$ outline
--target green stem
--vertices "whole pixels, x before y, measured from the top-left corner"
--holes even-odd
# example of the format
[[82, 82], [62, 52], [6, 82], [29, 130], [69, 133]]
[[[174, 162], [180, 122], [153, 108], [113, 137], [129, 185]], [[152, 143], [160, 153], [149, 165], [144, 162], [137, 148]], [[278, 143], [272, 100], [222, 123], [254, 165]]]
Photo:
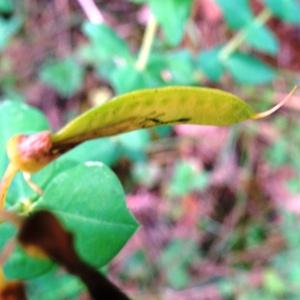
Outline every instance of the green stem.
[[[247, 26], [241, 30], [234, 36], [233, 37], [222, 50], [219, 55], [220, 60], [224, 62], [225, 61], [226, 61], [231, 54], [236, 51], [236, 50], [245, 40], [246, 39], [249, 32], [249, 28], [251, 28], [251, 26]], [[272, 12], [268, 9], [266, 7], [253, 21], [258, 25], [262, 25], [266, 23], [272, 16]]]
[[151, 50], [153, 42], [157, 28], [157, 22], [154, 16], [152, 15], [151, 15], [148, 21], [143, 38], [142, 44], [140, 50], [138, 58], [136, 62], [135, 66], [137, 70], [142, 71], [146, 68]]

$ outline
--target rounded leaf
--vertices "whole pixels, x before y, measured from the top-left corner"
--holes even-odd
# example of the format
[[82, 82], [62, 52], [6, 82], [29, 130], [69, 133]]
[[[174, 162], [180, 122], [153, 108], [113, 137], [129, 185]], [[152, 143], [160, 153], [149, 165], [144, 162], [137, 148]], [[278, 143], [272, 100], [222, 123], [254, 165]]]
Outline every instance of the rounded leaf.
[[124, 191], [116, 175], [106, 166], [99, 162], [86, 162], [59, 174], [47, 187], [42, 198], [37, 202], [36, 209], [45, 208], [56, 214], [66, 227], [69, 230], [73, 233], [75, 242], [75, 247], [82, 258], [96, 267], [100, 267], [108, 263], [118, 252], [137, 229], [137, 222], [126, 207]]

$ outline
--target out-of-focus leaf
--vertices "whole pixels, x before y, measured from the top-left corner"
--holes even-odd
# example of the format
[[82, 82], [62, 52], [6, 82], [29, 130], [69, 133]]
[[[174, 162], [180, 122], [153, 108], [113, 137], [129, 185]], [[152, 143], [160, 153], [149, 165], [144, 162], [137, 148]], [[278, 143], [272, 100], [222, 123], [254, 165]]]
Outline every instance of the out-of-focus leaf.
[[200, 53], [197, 58], [197, 65], [205, 74], [210, 80], [218, 82], [223, 74], [224, 73], [224, 69], [219, 59], [219, 52], [220, 54], [221, 47], [216, 47], [218, 48], [214, 48], [200, 52]]
[[93, 24], [89, 22], [85, 22], [82, 29], [85, 35], [90, 39], [91, 43], [94, 48], [94, 54], [101, 60], [109, 60], [113, 59], [122, 58], [128, 60], [131, 56], [129, 48], [125, 40], [124, 40], [117, 35], [113, 29], [108, 26], [104, 24]]
[[299, 24], [300, 22], [300, 6], [299, 1], [295, 0], [264, 0], [264, 1], [266, 5], [274, 14], [275, 15], [281, 19], [292, 24]]
[[110, 138], [105, 138], [99, 139], [93, 141], [89, 141], [79, 146], [67, 153], [63, 156], [61, 158], [66, 160], [70, 160], [74, 161], [78, 163], [85, 162], [90, 160], [95, 161], [100, 161], [107, 165], [111, 165], [115, 164], [119, 157], [121, 152], [121, 150], [117, 142]]
[[0, 12], [5, 13], [12, 13], [14, 9], [13, 1], [11, 0], [0, 0]]
[[217, 3], [220, 7], [224, 15], [226, 22], [230, 28], [234, 29], [238, 29], [249, 23], [253, 18], [253, 15], [250, 8], [249, 1], [250, 0], [237, 0], [239, 1], [231, 0], [216, 0]]
[[55, 272], [49, 272], [41, 276], [26, 282], [26, 286], [27, 292], [31, 300], [37, 300], [41, 299], [44, 300], [48, 300], [67, 299], [74, 300], [78, 298], [80, 292], [81, 292], [85, 289], [84, 286], [80, 280], [74, 276], [69, 275], [59, 271], [55, 270]]
[[182, 240], [176, 239], [171, 241], [163, 251], [159, 259], [159, 263], [164, 267], [166, 278], [170, 286], [178, 289], [183, 288], [187, 286], [190, 280], [190, 276], [188, 268], [190, 264], [194, 261], [198, 259], [198, 254], [197, 247], [194, 241], [190, 240]]
[[65, 171], [59, 174], [47, 187], [42, 197], [37, 203], [35, 207], [49, 209], [57, 215], [63, 222], [68, 230], [74, 233], [76, 249], [82, 258], [94, 266], [99, 267], [105, 265], [123, 246], [137, 228], [137, 223], [126, 207], [124, 193], [121, 185], [117, 178], [109, 168], [99, 162], [87, 162]]
[[150, 135], [148, 131], [149, 130], [139, 130], [131, 132], [120, 135], [115, 138], [116, 140], [119, 144], [122, 152], [122, 156], [127, 156], [130, 160], [135, 161], [142, 161], [146, 159], [145, 152], [147, 146], [149, 145], [150, 141]]
[[110, 79], [115, 90], [117, 94], [120, 94], [136, 90], [147, 88], [156, 87], [164, 85], [164, 83], [161, 77], [161, 73], [166, 65], [166, 61], [163, 60], [161, 56], [157, 55], [151, 55], [149, 62], [146, 69], [142, 71], [136, 70], [134, 64], [129, 64], [115, 69], [111, 74]]
[[224, 63], [224, 65], [228, 71], [238, 83], [245, 84], [256, 84], [254, 85], [263, 84], [269, 82], [273, 80], [276, 74], [276, 72], [270, 67], [257, 58], [253, 56], [247, 54], [239, 53], [233, 53]]
[[84, 71], [82, 66], [73, 59], [74, 58], [69, 57], [64, 59], [50, 59], [41, 67], [39, 75], [40, 78], [44, 83], [53, 88], [63, 96], [67, 97], [72, 95], [80, 89], [83, 81]]
[[113, 72], [111, 80], [112, 80], [112, 84], [117, 93], [117, 94], [121, 94], [135, 90], [145, 88], [147, 87], [147, 84], [143, 75], [145, 75], [140, 71], [136, 70], [133, 65], [129, 65], [122, 67], [118, 68]]
[[173, 176], [170, 183], [169, 192], [171, 196], [183, 196], [193, 191], [202, 190], [207, 186], [208, 181], [207, 174], [203, 172], [198, 172], [193, 164], [189, 162], [185, 161], [181, 161], [176, 164]]
[[264, 279], [263, 283], [266, 290], [268, 291], [273, 295], [279, 297], [286, 291], [286, 284], [284, 281], [275, 270], [269, 269], [264, 272]]
[[132, 171], [132, 176], [135, 181], [139, 184], [145, 186], [149, 188], [153, 187], [155, 183], [157, 183], [159, 177], [160, 179], [159, 174], [161, 173], [160, 168], [156, 165], [152, 163], [152, 164], [148, 162], [141, 162], [134, 164]]
[[267, 159], [273, 167], [279, 167], [288, 162], [288, 152], [287, 154], [288, 145], [287, 141], [283, 139], [280, 139], [274, 143], [268, 150], [267, 148], [266, 155]]
[[153, 13], [162, 27], [166, 37], [168, 41], [171, 45], [175, 46], [179, 44], [183, 36], [185, 30], [185, 26], [190, 14], [192, 4], [192, 0], [163, 0], [165, 1], [157, 0], [147, 0]]
[[170, 84], [190, 85], [194, 83], [193, 73], [194, 71], [192, 57], [190, 52], [184, 50], [176, 52], [172, 53], [171, 53], [166, 56], [167, 69], [170, 73], [171, 77], [171, 80], [167, 83]]
[[0, 53], [2, 52], [7, 45], [10, 40], [14, 34], [18, 32], [21, 27], [22, 23], [22, 20], [20, 19], [21, 18], [16, 16], [14, 17], [13, 17], [8, 20], [0, 18]]
[[277, 54], [279, 50], [279, 44], [277, 39], [273, 32], [265, 26], [260, 23], [256, 22], [256, 20], [253, 20], [247, 28], [246, 42], [251, 46], [256, 49], [265, 53], [273, 55]]

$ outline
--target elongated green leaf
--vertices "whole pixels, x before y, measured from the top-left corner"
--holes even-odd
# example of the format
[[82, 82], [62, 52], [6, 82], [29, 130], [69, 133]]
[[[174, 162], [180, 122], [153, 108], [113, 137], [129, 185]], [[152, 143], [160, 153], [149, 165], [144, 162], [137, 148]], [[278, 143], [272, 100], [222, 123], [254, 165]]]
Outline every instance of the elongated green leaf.
[[170, 81], [167, 83], [171, 84], [192, 85], [195, 81], [193, 77], [194, 68], [193, 63], [192, 56], [190, 52], [186, 50], [183, 50], [179, 51], [173, 52], [166, 54], [165, 59], [167, 64], [166, 68], [170, 73]]
[[75, 119], [57, 133], [53, 135], [54, 146], [61, 147], [75, 145], [86, 140], [104, 136], [108, 136], [141, 128], [145, 128], [159, 125], [183, 123], [225, 126], [246, 120], [254, 116], [253, 110], [243, 101], [235, 95], [215, 89], [191, 87], [165, 87], [167, 88], [147, 89], [122, 95], [103, 105], [95, 108]]
[[242, 27], [251, 21], [254, 17], [249, 4], [249, 0], [216, 0], [217, 3], [220, 7], [224, 15], [225, 20], [229, 27], [234, 29], [238, 29]]
[[162, 27], [168, 41], [171, 45], [175, 46], [179, 44], [183, 36], [185, 30], [185, 26], [191, 11], [192, 4], [192, 0], [147, 0], [153, 13]]
[[0, 0], [0, 12], [7, 13], [12, 13], [14, 9], [14, 5], [13, 1], [5, 0]]
[[248, 84], [256, 84], [254, 85], [263, 84], [272, 81], [276, 75], [276, 73], [274, 69], [255, 57], [247, 54], [241, 53], [233, 53], [224, 63], [224, 65], [231, 74], [234, 79], [239, 83]]
[[89, 22], [85, 22], [82, 29], [85, 35], [90, 39], [92, 46], [96, 50], [97, 50], [94, 54], [101, 60], [110, 60], [113, 58], [119, 58], [130, 59], [131, 55], [129, 48], [125, 40], [124, 40], [115, 33], [112, 28], [104, 24], [94, 24]]
[[220, 60], [219, 61], [219, 56], [220, 50], [223, 48], [219, 47], [215, 47], [217, 48], [213, 48], [206, 50], [202, 51], [197, 58], [197, 65], [205, 74], [210, 80], [218, 82], [223, 74], [224, 73], [224, 69], [222, 64]]
[[2, 18], [0, 18], [0, 54], [8, 44], [10, 40], [13, 36], [15, 34], [20, 30], [22, 24], [22, 20], [20, 17], [16, 16], [15, 16], [8, 20], [8, 21]]
[[299, 1], [295, 0], [264, 0], [265, 4], [269, 7], [272, 12], [281, 19], [292, 24], [299, 24], [300, 22], [300, 5]]
[[70, 57], [71, 58], [66, 58], [61, 60], [57, 59], [52, 59], [47, 61], [42, 67], [39, 74], [40, 78], [44, 83], [58, 91], [62, 96], [66, 97], [70, 96], [79, 90], [81, 86], [83, 81], [84, 71], [81, 65], [77, 63], [74, 59]]
[[247, 30], [246, 40], [249, 45], [258, 50], [264, 52], [268, 54], [274, 55], [278, 53], [279, 49], [279, 45], [278, 41], [276, 37], [270, 29], [262, 24], [254, 20], [248, 26], [246, 30]]

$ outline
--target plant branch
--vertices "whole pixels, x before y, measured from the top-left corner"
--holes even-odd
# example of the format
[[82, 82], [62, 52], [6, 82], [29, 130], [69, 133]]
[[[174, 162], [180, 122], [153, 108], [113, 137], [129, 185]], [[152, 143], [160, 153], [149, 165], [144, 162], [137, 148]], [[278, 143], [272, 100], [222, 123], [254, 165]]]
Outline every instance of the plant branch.
[[2, 210], [5, 206], [5, 201], [7, 192], [12, 181], [18, 171], [18, 168], [13, 164], [11, 162], [6, 170], [4, 175], [0, 183], [0, 210]]
[[[226, 61], [231, 54], [236, 51], [236, 50], [245, 40], [246, 39], [249, 32], [249, 26], [247, 26], [241, 30], [235, 35], [233, 37], [221, 51], [219, 55], [220, 60], [224, 62], [225, 61]], [[272, 16], [272, 12], [268, 9], [266, 8], [252, 21], [256, 23], [256, 24], [261, 25], [265, 24]]]
[[82, 8], [88, 18], [90, 22], [96, 24], [100, 24], [104, 23], [104, 18], [101, 12], [98, 8], [93, 0], [78, 0], [78, 2]]
[[261, 119], [266, 117], [272, 114], [282, 107], [291, 97], [294, 94], [298, 87], [296, 86], [293, 87], [293, 88], [286, 97], [282, 100], [276, 105], [272, 108], [266, 111], [259, 113], [255, 114], [252, 118], [253, 119]]
[[137, 70], [142, 71], [147, 67], [147, 65], [153, 42], [157, 28], [157, 22], [154, 16], [151, 13], [149, 20], [148, 20], [144, 35], [138, 58], [135, 66]]

